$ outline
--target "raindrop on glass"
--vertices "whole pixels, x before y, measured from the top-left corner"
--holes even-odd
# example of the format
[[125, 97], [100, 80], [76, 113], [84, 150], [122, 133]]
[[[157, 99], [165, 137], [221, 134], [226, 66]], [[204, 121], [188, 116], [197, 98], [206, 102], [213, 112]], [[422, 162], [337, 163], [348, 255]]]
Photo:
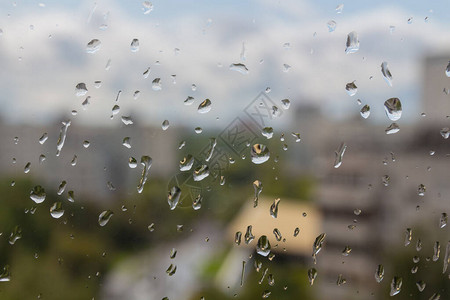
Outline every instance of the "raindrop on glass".
[[250, 152], [251, 157], [251, 161], [255, 164], [261, 164], [269, 160], [270, 156], [270, 154], [269, 150], [265, 145], [261, 144], [254, 144], [251, 148], [251, 154]]
[[389, 69], [388, 70], [387, 62], [383, 62], [381, 65], [381, 70], [383, 77], [388, 84], [388, 85], [392, 87], [392, 75]]
[[271, 249], [271, 245], [267, 237], [268, 236], [262, 235], [258, 240], [256, 248], [256, 252], [260, 255], [265, 257], [269, 255]]
[[360, 113], [362, 117], [362, 118], [367, 119], [370, 115], [370, 106], [366, 104], [367, 105], [364, 105], [360, 111]]
[[396, 121], [400, 119], [402, 114], [402, 106], [400, 100], [397, 98], [391, 98], [387, 100], [386, 100], [384, 104], [384, 108], [387, 116], [391, 121]]
[[62, 202], [55, 202], [50, 208], [50, 213], [52, 217], [57, 219], [64, 215], [64, 209], [62, 207]]
[[169, 190], [167, 199], [171, 210], [174, 210], [178, 204], [181, 194], [181, 190], [178, 186], [174, 186]]
[[349, 96], [354, 96], [357, 92], [357, 87], [355, 83], [355, 81], [349, 83], [347, 83], [345, 87], [346, 90]]
[[236, 71], [244, 75], [249, 73], [249, 71], [245, 65], [241, 63], [234, 63], [236, 64], [231, 64], [229, 68], [231, 70]]
[[353, 31], [349, 33], [347, 37], [346, 46], [345, 52], [348, 54], [350, 53], [354, 53], [358, 51], [360, 46], [357, 33], [354, 31]]
[[30, 199], [34, 201], [36, 203], [41, 203], [45, 200], [46, 196], [45, 189], [43, 188], [39, 185], [36, 185], [30, 193]]
[[100, 226], [104, 226], [109, 222], [111, 218], [114, 214], [111, 210], [107, 210], [100, 213], [98, 220], [98, 222]]
[[139, 51], [139, 40], [135, 38], [136, 39], [133, 39], [130, 45], [130, 48], [131, 52], [135, 52]]
[[198, 113], [206, 113], [210, 111], [211, 109], [211, 101], [209, 99], [205, 99], [198, 107]]
[[91, 53], [91, 54], [96, 52], [101, 49], [101, 44], [100, 40], [96, 39], [92, 39], [91, 41], [87, 43], [86, 50], [87, 53]]

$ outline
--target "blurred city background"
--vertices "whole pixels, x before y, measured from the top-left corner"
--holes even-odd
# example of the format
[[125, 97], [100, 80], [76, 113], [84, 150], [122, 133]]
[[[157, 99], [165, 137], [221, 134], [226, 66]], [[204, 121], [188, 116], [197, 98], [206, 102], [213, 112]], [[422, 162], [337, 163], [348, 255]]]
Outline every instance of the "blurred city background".
[[294, 298], [319, 299], [450, 299], [450, 235], [447, 220], [450, 209], [448, 180], [450, 93], [450, 5], [443, 0], [433, 3], [401, 1], [393, 5], [385, 0], [373, 5], [330, 2], [232, 1], [228, 3], [134, 1], [127, 3], [100, 1], [19, 1], [1, 3], [0, 36], [1, 87], [0, 104], [0, 299], [290, 299]]

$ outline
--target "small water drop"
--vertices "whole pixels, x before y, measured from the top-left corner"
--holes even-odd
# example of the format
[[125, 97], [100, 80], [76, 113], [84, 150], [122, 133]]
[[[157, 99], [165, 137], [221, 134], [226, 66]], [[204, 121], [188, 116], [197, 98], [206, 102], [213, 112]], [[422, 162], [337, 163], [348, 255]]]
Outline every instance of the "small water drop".
[[77, 155], [74, 155], [73, 159], [71, 160], [71, 164], [72, 166], [76, 166], [77, 162]]
[[30, 193], [30, 199], [34, 201], [34, 202], [38, 204], [43, 202], [45, 200], [46, 196], [45, 189], [43, 188], [39, 185], [36, 185]]
[[42, 145], [46, 142], [48, 138], [48, 134], [46, 133], [44, 133], [39, 139], [39, 143]]
[[70, 202], [74, 203], [75, 201], [74, 191], [70, 190], [69, 192], [68, 190], [68, 196], [67, 200]]
[[358, 51], [360, 46], [357, 33], [354, 31], [353, 31], [349, 33], [347, 37], [346, 46], [345, 52], [348, 54], [350, 53], [354, 53]]
[[20, 226], [16, 225], [13, 229], [13, 230], [10, 235], [8, 239], [8, 241], [10, 245], [14, 245], [16, 241], [22, 238], [22, 230]]
[[247, 228], [244, 238], [245, 239], [245, 243], [247, 244], [251, 243], [254, 239], [255, 237], [252, 233], [252, 225], [249, 225]]
[[111, 218], [114, 214], [111, 210], [106, 210], [101, 213], [100, 214], [98, 220], [99, 225], [103, 227], [104, 226], [109, 222]]
[[255, 164], [261, 164], [269, 160], [270, 156], [270, 153], [268, 147], [262, 144], [254, 144], [251, 148], [251, 154], [250, 152], [251, 157], [251, 161]]
[[141, 159], [141, 164], [143, 167], [143, 168], [140, 180], [137, 188], [138, 192], [138, 193], [142, 193], [144, 186], [148, 178], [149, 171], [152, 165], [152, 158], [148, 156], [142, 156]]
[[300, 232], [300, 230], [297, 226], [294, 230], [294, 232], [293, 236], [296, 237], [297, 237]]
[[139, 51], [139, 41], [136, 37], [135, 39], [133, 39], [130, 45], [130, 48], [131, 52], [135, 52]]
[[314, 268], [310, 268], [307, 273], [308, 275], [308, 279], [311, 286], [313, 285], [315, 280], [317, 276], [317, 270]]
[[340, 275], [339, 273], [336, 283], [337, 286], [340, 286], [346, 283], [346, 280], [341, 273]]
[[253, 207], [257, 207], [260, 193], [262, 192], [263, 186], [261, 181], [257, 180], [256, 179], [253, 183], [254, 191], [254, 203]]
[[180, 159], [179, 167], [180, 171], [189, 171], [192, 167], [194, 163], [195, 160], [193, 156], [189, 154], [186, 156], [181, 160]]
[[378, 283], [379, 283], [383, 280], [384, 276], [384, 269], [383, 265], [379, 264], [381, 265], [378, 265], [375, 273], [375, 278], [377, 282]]
[[30, 172], [31, 162], [29, 162], [25, 165], [24, 169], [24, 173], [26, 174]]
[[260, 255], [265, 257], [269, 255], [271, 249], [271, 245], [267, 237], [268, 236], [262, 235], [258, 240], [256, 248], [256, 252]]
[[197, 195], [197, 196], [193, 201], [192, 206], [194, 210], [199, 210], [201, 208], [202, 204], [202, 199], [203, 199], [201, 195]]
[[434, 243], [433, 252], [433, 261], [435, 261], [439, 260], [440, 254], [440, 245], [439, 241], [437, 241]]
[[171, 265], [167, 268], [166, 272], [169, 276], [173, 276], [175, 273], [177, 269], [177, 266], [172, 264], [169, 264]]
[[384, 104], [384, 108], [387, 116], [391, 121], [396, 121], [400, 119], [402, 114], [402, 106], [400, 100], [397, 98], [391, 98], [387, 100], [386, 100]]
[[90, 146], [90, 142], [86, 140], [84, 141], [83, 142], [83, 146], [84, 148], [88, 148]]
[[382, 62], [381, 66], [381, 70], [383, 77], [390, 87], [392, 87], [392, 75], [389, 69], [388, 70], [387, 62]]
[[132, 120], [131, 116], [122, 116], [121, 119], [122, 123], [126, 125], [131, 125], [133, 124], [133, 120]]
[[56, 144], [57, 148], [56, 156], [59, 156], [64, 145], [67, 134], [68, 127], [71, 125], [71, 121], [69, 120], [67, 121], [63, 121], [62, 124], [62, 128], [61, 126], [59, 137]]
[[392, 123], [392, 124], [388, 126], [385, 130], [385, 133], [388, 134], [394, 134], [400, 131], [400, 128], [398, 124], [396, 123]]
[[445, 139], [448, 139], [450, 136], [450, 129], [447, 127], [443, 128], [440, 131], [441, 136]]
[[344, 4], [339, 4], [335, 9], [336, 13], [339, 14], [343, 12]]
[[50, 208], [50, 213], [52, 217], [56, 219], [59, 218], [64, 215], [64, 209], [62, 207], [62, 202], [55, 202]]
[[370, 106], [366, 104], [367, 105], [364, 105], [360, 111], [361, 117], [365, 119], [367, 119], [370, 115]]
[[275, 238], [278, 242], [282, 240], [282, 235], [279, 229], [278, 228], [274, 228], [273, 231], [273, 235], [274, 233]]
[[162, 89], [162, 85], [161, 80], [160, 78], [155, 78], [152, 82], [152, 89], [155, 91], [160, 91]]
[[235, 233], [235, 240], [234, 240], [236, 245], [240, 245], [242, 236], [242, 232], [239, 231]]
[[211, 109], [211, 101], [209, 99], [205, 99], [198, 107], [198, 113], [203, 113], [201, 114], [208, 113]]
[[118, 105], [114, 105], [112, 109], [112, 116], [117, 115], [120, 111], [120, 106]]
[[405, 247], [409, 245], [410, 245], [412, 238], [412, 230], [411, 228], [407, 228], [405, 232], [405, 239], [404, 243]]
[[170, 125], [168, 120], [164, 120], [161, 126], [164, 131], [168, 129]]
[[58, 188], [57, 193], [58, 195], [62, 195], [62, 194], [64, 191], [66, 187], [67, 183], [64, 179], [60, 184]]
[[354, 96], [357, 92], [357, 87], [355, 83], [355, 81], [349, 83], [347, 83], [345, 87], [346, 90], [349, 96]]
[[149, 1], [143, 1], [142, 4], [143, 7], [142, 8], [144, 14], [149, 14], [153, 9], [153, 4]]
[[240, 73], [245, 75], [249, 73], [249, 71], [247, 67], [244, 64], [240, 63], [234, 63], [236, 64], [231, 64], [229, 67], [230, 70], [236, 71]]
[[443, 228], [447, 226], [448, 218], [448, 217], [447, 213], [442, 213], [440, 217], [439, 224], [439, 228]]
[[78, 83], [75, 88], [76, 96], [80, 97], [86, 95], [86, 94], [88, 91], [85, 83]]
[[131, 147], [131, 141], [130, 137], [125, 137], [124, 139], [123, 137], [122, 145], [127, 148], [130, 149]]
[[445, 70], [445, 73], [447, 77], [450, 77], [450, 61], [449, 61], [447, 66]]
[[349, 246], [345, 246], [344, 250], [342, 251], [342, 255], [344, 256], [348, 256], [352, 250]]
[[46, 156], [42, 154], [40, 155], [38, 160], [41, 165], [46, 159]]
[[336, 25], [336, 22], [333, 20], [331, 20], [327, 22], [328, 31], [331, 32], [335, 31], [337, 23]]
[[101, 41], [97, 39], [92, 39], [91, 41], [87, 43], [86, 50], [86, 52], [92, 54], [100, 50], [101, 46]]
[[394, 276], [391, 283], [390, 296], [394, 296], [400, 293], [402, 285], [402, 278], [400, 277]]
[[281, 200], [280, 198], [276, 198], [272, 204], [270, 208], [270, 214], [273, 218], [277, 218], [278, 212], [278, 207]]
[[0, 282], [7, 282], [11, 280], [11, 275], [9, 269], [9, 265], [5, 265], [3, 268], [3, 270], [0, 274]]
[[342, 142], [339, 147], [335, 152], [335, 155], [334, 168], [338, 168], [341, 166], [344, 153], [345, 153], [347, 147], [345, 143], [343, 142]]
[[194, 181], [201, 181], [210, 175], [210, 173], [209, 169], [207, 165], [201, 165], [194, 169], [193, 176]]
[[188, 96], [184, 102], [185, 105], [189, 105], [193, 104], [194, 100], [194, 98], [190, 96]]
[[178, 204], [181, 194], [181, 190], [178, 186], [174, 186], [169, 190], [167, 199], [171, 210], [174, 210]]
[[426, 187], [422, 184], [421, 183], [418, 187], [417, 192], [419, 196], [424, 196], [426, 191]]
[[271, 127], [264, 127], [262, 130], [262, 135], [268, 139], [271, 139], [273, 136], [273, 128]]
[[314, 263], [315, 265], [316, 263], [316, 259], [317, 255], [320, 251], [322, 248], [323, 243], [325, 239], [326, 235], [327, 234], [323, 233], [316, 237], [316, 238], [313, 244], [313, 250], [312, 255]]

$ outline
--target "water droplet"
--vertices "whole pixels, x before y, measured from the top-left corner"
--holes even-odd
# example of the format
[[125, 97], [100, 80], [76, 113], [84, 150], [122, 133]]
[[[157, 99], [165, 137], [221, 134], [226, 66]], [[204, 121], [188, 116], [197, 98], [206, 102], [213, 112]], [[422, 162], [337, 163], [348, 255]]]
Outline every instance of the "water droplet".
[[409, 245], [410, 245], [412, 238], [412, 230], [411, 228], [407, 228], [405, 232], [405, 239], [404, 243], [405, 247]]
[[195, 160], [193, 156], [189, 154], [188, 155], [181, 160], [180, 159], [179, 167], [180, 171], [189, 171], [192, 167], [194, 163]]
[[385, 133], [388, 134], [394, 134], [400, 131], [400, 128], [398, 124], [396, 123], [392, 123], [392, 124], [388, 126], [385, 130]]
[[251, 154], [250, 152], [252, 162], [255, 164], [261, 164], [269, 160], [270, 156], [269, 148], [262, 144], [254, 144], [251, 149]]
[[196, 134], [198, 134], [202, 133], [203, 129], [200, 127], [196, 127], [194, 130]]
[[83, 142], [83, 147], [86, 148], [88, 148], [90, 146], [90, 142], [86, 140]]
[[391, 121], [396, 121], [400, 119], [402, 114], [402, 106], [400, 100], [397, 98], [391, 98], [387, 100], [386, 100], [384, 104], [384, 108], [387, 116]]
[[100, 226], [104, 226], [109, 222], [111, 218], [114, 214], [111, 210], [107, 210], [100, 213], [98, 220], [98, 222]]
[[112, 109], [112, 116], [113, 116], [119, 113], [120, 111], [120, 106], [118, 105], [114, 105]]
[[291, 134], [293, 137], [296, 143], [300, 142], [301, 140], [300, 133], [296, 133], [292, 132]]
[[337, 286], [340, 286], [346, 283], [346, 280], [341, 273], [340, 275], [339, 273], [336, 283]]
[[77, 164], [77, 155], [74, 155], [73, 159], [71, 161], [71, 165], [74, 166]]
[[242, 236], [242, 232], [239, 231], [235, 233], [235, 243], [236, 245], [240, 245]]
[[64, 215], [64, 209], [62, 207], [62, 202], [55, 202], [50, 208], [50, 213], [52, 217], [56, 219], [59, 218]]
[[68, 196], [67, 200], [70, 202], [74, 203], [75, 201], [74, 191], [70, 190], [69, 192], [68, 190]]
[[450, 77], [450, 60], [446, 68], [445, 73], [447, 77]]
[[123, 124], [128, 125], [132, 125], [133, 123], [133, 121], [131, 117], [129, 116], [123, 116], [122, 115], [121, 120], [123, 123]]
[[29, 162], [25, 165], [24, 169], [24, 173], [26, 174], [30, 172], [30, 170], [31, 162]]
[[48, 135], [49, 134], [45, 133], [39, 138], [39, 143], [42, 145], [43, 144], [47, 141], [48, 137]]
[[344, 4], [339, 4], [335, 9], [337, 14], [338, 14], [342, 13], [344, 6]]
[[177, 250], [174, 248], [172, 248], [170, 252], [170, 256], [169, 254], [170, 259], [174, 259], [175, 258], [177, 254]]
[[249, 71], [245, 65], [241, 63], [234, 63], [236, 64], [231, 64], [229, 67], [230, 70], [236, 71], [240, 73], [245, 75], [249, 73]]
[[87, 43], [86, 50], [87, 53], [91, 53], [92, 54], [100, 50], [101, 46], [101, 41], [97, 39], [92, 39], [91, 41]]
[[268, 236], [262, 235], [258, 240], [256, 248], [256, 252], [260, 255], [265, 257], [269, 255], [271, 249], [271, 245], [267, 237]]
[[440, 131], [441, 136], [445, 139], [448, 139], [450, 135], [450, 129], [447, 127], [443, 128]]
[[216, 139], [215, 138], [211, 138], [209, 139], [210, 143], [209, 148], [206, 154], [206, 156], [205, 161], [208, 162], [210, 161], [213, 155], [215, 147], [216, 147], [217, 143]]
[[143, 189], [148, 177], [149, 171], [152, 165], [152, 158], [148, 156], [142, 156], [141, 159], [141, 164], [143, 167], [143, 168], [140, 181], [137, 188], [138, 192], [138, 193], [142, 193]]
[[131, 52], [135, 52], [139, 51], [139, 40], [135, 38], [136, 39], [133, 39], [130, 45], [130, 48]]
[[384, 269], [383, 265], [379, 264], [381, 265], [378, 265], [375, 273], [375, 278], [377, 282], [378, 283], [379, 283], [383, 280], [384, 276]]
[[354, 96], [357, 92], [357, 87], [355, 83], [355, 81], [349, 83], [347, 83], [345, 87], [346, 90], [349, 96]]
[[152, 82], [152, 89], [155, 91], [160, 91], [162, 89], [162, 85], [161, 80], [160, 78], [155, 78]]
[[420, 260], [419, 256], [414, 256], [413, 259], [413, 263], [418, 263]]
[[201, 208], [202, 202], [202, 197], [201, 195], [197, 195], [197, 196], [193, 201], [192, 206], [194, 210], [199, 210]]
[[366, 104], [367, 105], [364, 105], [360, 111], [361, 116], [365, 119], [367, 119], [370, 115], [370, 106]]
[[274, 228], [273, 231], [273, 233], [277, 241], [281, 241], [282, 237], [282, 235], [278, 228]]
[[352, 250], [349, 246], [345, 246], [344, 250], [342, 251], [342, 255], [344, 256], [348, 256]]
[[428, 299], [431, 300], [440, 300], [440, 294], [439, 293], [435, 293]]
[[174, 210], [178, 204], [181, 194], [181, 190], [178, 186], [174, 186], [169, 190], [167, 199], [171, 210]]
[[347, 147], [345, 143], [343, 142], [342, 142], [339, 147], [335, 152], [335, 155], [334, 168], [338, 168], [341, 166], [344, 153], [345, 153]]
[[268, 272], [268, 268], [264, 268], [266, 269], [264, 270], [262, 275], [258, 283], [261, 284], [262, 284], [263, 281]]
[[278, 206], [281, 200], [282, 199], [279, 198], [275, 199], [270, 208], [270, 214], [273, 218], [277, 218], [278, 212]]
[[262, 135], [268, 139], [271, 139], [273, 136], [273, 128], [271, 127], [264, 127], [262, 130]]
[[209, 99], [205, 99], [198, 107], [198, 113], [208, 113], [211, 109], [211, 101]]
[[143, 76], [145, 79], [148, 78], [149, 74], [150, 74], [151, 68], [149, 67], [143, 72]]
[[177, 266], [172, 264], [169, 264], [171, 265], [167, 268], [166, 272], [169, 276], [173, 276], [175, 273], [177, 269]]
[[0, 274], [0, 282], [7, 282], [11, 280], [11, 275], [9, 269], [9, 265], [5, 265], [2, 272]]
[[381, 70], [383, 77], [388, 84], [388, 85], [392, 87], [392, 73], [391, 75], [389, 68], [388, 70], [387, 62], [382, 62], [381, 66]]
[[252, 225], [249, 225], [247, 228], [244, 238], [245, 239], [245, 243], [247, 244], [251, 243], [254, 239], [255, 237], [252, 233]]
[[313, 258], [314, 264], [316, 264], [316, 259], [317, 255], [320, 251], [322, 248], [323, 243], [325, 239], [326, 235], [327, 234], [323, 233], [318, 236], [317, 236], [315, 240], [312, 248], [313, 248], [312, 256]]
[[253, 183], [254, 191], [254, 207], [257, 207], [260, 193], [262, 192], [263, 186], [261, 181], [257, 180], [256, 179]]
[[[245, 269], [246, 261], [243, 261], [242, 264], [242, 269], [241, 274], [240, 285], [242, 288], [243, 284], [245, 272]], [[203, 300], [205, 299], [202, 296]]]
[[268, 298], [271, 294], [272, 293], [268, 290], [265, 290], [262, 294], [262, 298], [264, 299]]
[[85, 83], [78, 83], [75, 88], [76, 96], [80, 97], [86, 95], [86, 94], [88, 91]]
[[433, 261], [437, 261], [439, 259], [440, 253], [440, 245], [439, 241], [437, 241], [434, 243], [433, 252]]
[[294, 232], [293, 236], [296, 237], [297, 237], [300, 232], [300, 230], [297, 226], [294, 231]]
[[209, 169], [207, 165], [200, 165], [200, 166], [195, 169], [194, 168], [193, 177], [194, 181], [201, 181], [205, 178], [209, 176], [210, 172], [209, 173]]
[[168, 120], [164, 120], [161, 126], [164, 131], [168, 129], [170, 125]]
[[153, 9], [153, 4], [149, 1], [143, 1], [142, 4], [143, 8], [142, 9], [144, 13], [145, 14], [149, 14]]
[[333, 20], [331, 20], [327, 22], [328, 31], [331, 32], [335, 31], [337, 23], [336, 25], [336, 22]]
[[283, 64], [283, 72], [287, 73], [288, 72], [290, 71], [291, 67], [291, 66], [287, 64]]
[[184, 102], [185, 105], [189, 105], [193, 104], [194, 100], [194, 98], [190, 96], [188, 96]]
[[70, 125], [71, 125], [71, 121], [69, 119], [68, 121], [64, 121], [62, 122], [62, 126], [60, 130], [59, 138], [58, 138], [56, 146], [57, 148], [56, 156], [59, 156], [64, 145], [67, 134], [67, 130]]
[[317, 270], [314, 268], [310, 268], [307, 273], [308, 275], [308, 279], [311, 286], [313, 285], [315, 280], [317, 276]]
[[8, 241], [10, 245], [14, 245], [16, 241], [22, 238], [22, 230], [20, 226], [16, 225], [13, 229], [13, 230], [10, 235], [8, 239]]
[[419, 196], [424, 196], [426, 191], [426, 187], [422, 184], [421, 183], [418, 187], [418, 188], [417, 192]]
[[402, 278], [400, 277], [394, 276], [391, 283], [390, 296], [394, 296], [400, 293], [402, 285]]
[[427, 284], [423, 281], [421, 280], [417, 282], [416, 281], [416, 285], [419, 291], [420, 292], [421, 292], [425, 289], [426, 285]]
[[46, 156], [42, 154], [40, 155], [38, 160], [41, 165], [46, 159]]
[[409, 17], [411, 18], [408, 18], [407, 22], [408, 24], [412, 24], [413, 20], [413, 17]]
[[290, 106], [291, 103], [289, 99], [285, 99], [281, 100], [281, 101], [283, 109], [287, 110], [291, 107]]
[[155, 225], [156, 224], [152, 223], [146, 228], [151, 232], [153, 232], [155, 229]]
[[345, 52], [348, 54], [350, 53], [354, 53], [358, 51], [360, 46], [357, 33], [354, 31], [353, 31], [348, 34], [347, 39]]
[[448, 217], [447, 213], [442, 213], [439, 221], [439, 227], [442, 228], [446, 227], [447, 226], [448, 218]]
[[198, 90], [197, 89], [197, 86], [194, 84], [191, 85], [191, 90], [194, 91]]
[[57, 194], [59, 195], [63, 195], [62, 194], [64, 191], [66, 187], [67, 183], [64, 179], [60, 184], [58, 188]]
[[131, 141], [130, 137], [125, 137], [122, 142], [122, 145], [127, 148], [130, 149], [131, 147]]
[[34, 202], [38, 204], [43, 202], [45, 200], [46, 196], [45, 189], [43, 188], [39, 185], [36, 185], [30, 193], [30, 199], [34, 201]]

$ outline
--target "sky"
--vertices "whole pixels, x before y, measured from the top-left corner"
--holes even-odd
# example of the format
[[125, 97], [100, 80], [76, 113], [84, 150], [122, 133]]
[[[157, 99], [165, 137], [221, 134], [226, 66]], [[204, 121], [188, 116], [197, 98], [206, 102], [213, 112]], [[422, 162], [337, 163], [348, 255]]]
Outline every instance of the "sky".
[[[357, 117], [363, 104], [370, 104], [372, 113], [367, 122], [387, 122], [382, 105], [387, 98], [396, 97], [401, 99], [403, 106], [403, 120], [413, 122], [421, 112], [422, 63], [425, 56], [450, 54], [450, 3], [446, 1], [346, 1], [264, 1], [151, 1], [153, 8], [148, 14], [144, 14], [142, 1], [29, 1], [1, 2], [0, 7], [0, 62], [2, 66], [0, 73], [0, 117], [4, 122], [38, 124], [52, 123], [65, 118], [77, 119], [84, 124], [103, 125], [120, 124], [120, 116], [129, 116], [143, 124], [160, 124], [166, 119], [174, 126], [222, 126], [241, 114], [260, 92], [271, 89], [267, 96], [280, 106], [282, 99], [291, 99], [291, 109], [278, 122], [280, 127], [295, 118], [295, 108], [305, 105], [317, 105], [328, 118]], [[353, 31], [357, 33], [361, 48], [355, 53], [345, 54], [347, 35]], [[380, 65], [386, 61], [393, 77], [391, 88], [383, 78]], [[199, 114], [196, 107], [207, 98], [212, 101], [211, 112]], [[94, 53], [86, 53], [86, 44], [94, 39], [101, 41], [100, 49]], [[85, 83], [88, 91], [86, 95], [77, 98], [74, 87], [79, 83]], [[356, 95], [350, 97], [345, 90], [346, 84], [354, 81], [358, 88]], [[230, 69], [230, 64], [244, 64], [249, 71], [246, 75]], [[133, 53], [129, 47], [133, 39], [139, 39], [139, 50]], [[152, 90], [152, 80], [160, 78], [162, 90]], [[120, 105], [120, 112], [111, 119], [113, 105]], [[336, 22], [336, 29], [330, 33], [327, 23], [332, 20]], [[183, 102], [189, 96], [194, 97], [194, 103], [187, 107]], [[103, 82], [98, 89], [94, 84], [95, 80]], [[89, 105], [81, 105], [89, 95]], [[149, 68], [149, 76], [144, 78], [143, 73]], [[140, 91], [138, 99], [133, 96], [136, 91]], [[121, 95], [117, 103], [116, 97], [119, 90]], [[335, 9], [343, 3], [341, 12]], [[104, 68], [110, 59], [110, 69]], [[72, 109], [78, 112], [76, 116], [71, 114]]]

